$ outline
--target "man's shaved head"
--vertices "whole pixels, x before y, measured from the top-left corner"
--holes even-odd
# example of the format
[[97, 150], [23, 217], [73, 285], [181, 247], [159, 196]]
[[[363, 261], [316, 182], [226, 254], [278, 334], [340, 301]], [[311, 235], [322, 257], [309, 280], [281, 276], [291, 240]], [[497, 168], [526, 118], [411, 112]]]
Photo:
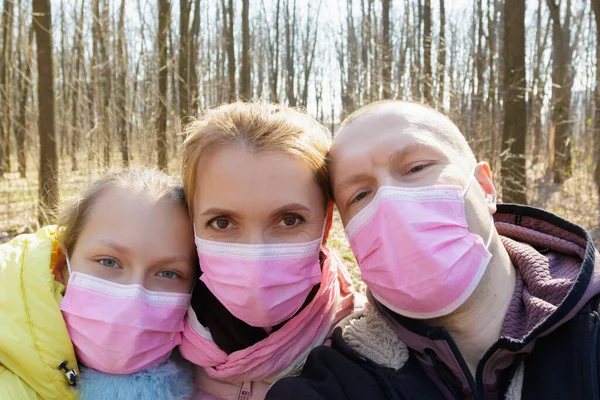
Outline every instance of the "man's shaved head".
[[446, 116], [427, 106], [405, 101], [384, 100], [369, 104], [355, 111], [346, 118], [341, 124], [340, 130], [334, 141], [340, 136], [344, 135], [345, 128], [349, 127], [351, 124], [371, 118], [376, 118], [381, 115], [388, 115], [393, 114], [403, 121], [406, 126], [417, 128], [433, 133], [447, 146], [467, 162], [469, 167], [475, 165], [475, 157], [467, 141], [456, 125]]

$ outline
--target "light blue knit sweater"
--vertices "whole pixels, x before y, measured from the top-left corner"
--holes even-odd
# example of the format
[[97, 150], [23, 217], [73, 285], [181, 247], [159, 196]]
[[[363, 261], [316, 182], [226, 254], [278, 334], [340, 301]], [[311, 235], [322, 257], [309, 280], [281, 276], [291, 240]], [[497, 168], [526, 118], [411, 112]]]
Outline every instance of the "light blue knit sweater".
[[125, 375], [108, 374], [81, 366], [81, 377], [78, 385], [81, 400], [188, 400], [193, 397], [195, 389], [192, 366], [175, 354], [171, 358], [162, 364], [133, 374]]

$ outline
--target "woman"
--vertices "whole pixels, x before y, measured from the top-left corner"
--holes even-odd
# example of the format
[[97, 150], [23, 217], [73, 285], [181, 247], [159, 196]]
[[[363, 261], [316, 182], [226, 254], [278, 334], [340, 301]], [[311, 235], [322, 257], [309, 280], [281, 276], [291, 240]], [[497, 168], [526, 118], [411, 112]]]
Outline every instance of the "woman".
[[309, 116], [289, 108], [265, 104], [235, 103], [208, 111], [205, 116], [188, 127], [183, 160], [183, 181], [193, 222], [201, 272], [200, 282], [195, 287], [180, 349], [183, 356], [197, 365], [196, 378], [198, 398], [241, 399], [262, 399], [272, 382], [300, 371], [311, 349], [326, 342], [336, 322], [354, 311], [354, 292], [340, 259], [324, 245], [331, 225], [333, 209], [326, 166], [326, 156], [331, 140], [331, 133]]

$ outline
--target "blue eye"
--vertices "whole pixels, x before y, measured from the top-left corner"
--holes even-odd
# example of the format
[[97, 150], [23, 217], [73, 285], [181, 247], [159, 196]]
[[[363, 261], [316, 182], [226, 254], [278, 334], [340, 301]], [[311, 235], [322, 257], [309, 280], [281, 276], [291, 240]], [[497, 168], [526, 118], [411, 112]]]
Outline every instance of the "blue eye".
[[105, 267], [110, 268], [118, 268], [119, 266], [117, 262], [113, 259], [105, 258], [107, 259], [102, 259], [98, 261], [99, 263]]
[[174, 272], [169, 270], [166, 270], [161, 272], [157, 275], [160, 277], [162, 277], [166, 279], [175, 279], [179, 277], [179, 275]]

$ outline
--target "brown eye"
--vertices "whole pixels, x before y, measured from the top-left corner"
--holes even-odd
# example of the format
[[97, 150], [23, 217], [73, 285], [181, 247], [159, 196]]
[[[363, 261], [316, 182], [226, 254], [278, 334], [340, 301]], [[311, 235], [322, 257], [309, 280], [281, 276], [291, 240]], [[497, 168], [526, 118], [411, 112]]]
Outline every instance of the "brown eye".
[[297, 218], [298, 217], [292, 216], [288, 216], [284, 218], [283, 221], [286, 226], [293, 226], [296, 224]]
[[227, 219], [223, 218], [217, 218], [211, 222], [211, 226], [215, 229], [220, 230], [224, 230], [228, 229], [231, 225], [231, 224]]
[[359, 201], [363, 199], [368, 196], [369, 192], [361, 192], [356, 197], [355, 196], [351, 202], [352, 203], [358, 202]]
[[304, 218], [298, 215], [294, 214], [290, 214], [283, 217], [279, 225], [280, 226], [287, 228], [292, 228], [296, 226], [305, 221]]
[[420, 171], [426, 168], [427, 165], [419, 165], [417, 166], [416, 166], [411, 169], [410, 169], [409, 173], [415, 173]]

